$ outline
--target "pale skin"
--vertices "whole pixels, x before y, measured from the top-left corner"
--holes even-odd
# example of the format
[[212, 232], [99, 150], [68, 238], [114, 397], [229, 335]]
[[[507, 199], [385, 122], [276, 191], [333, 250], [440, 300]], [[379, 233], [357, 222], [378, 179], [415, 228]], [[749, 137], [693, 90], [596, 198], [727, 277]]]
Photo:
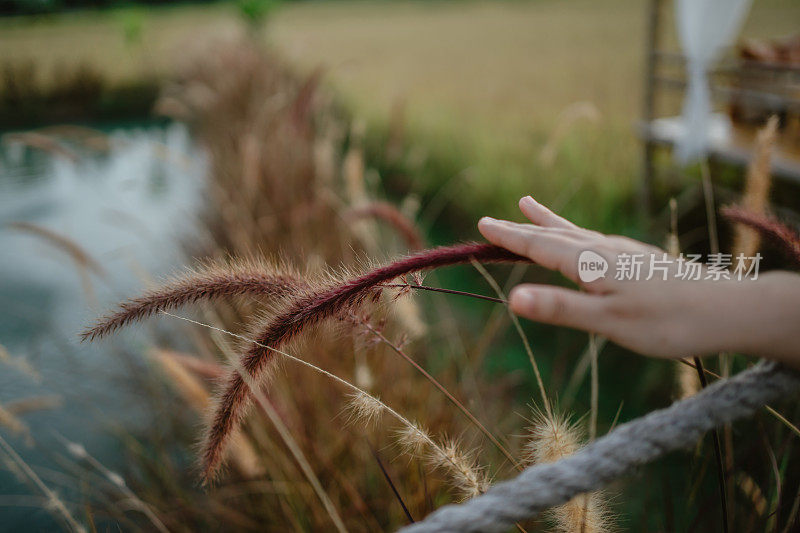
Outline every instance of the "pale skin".
[[[559, 272], [577, 284], [581, 290], [544, 285], [520, 284], [509, 295], [510, 307], [516, 314], [534, 321], [569, 327], [599, 334], [622, 346], [645, 355], [670, 358], [700, 356], [723, 352], [736, 352], [778, 360], [800, 368], [800, 275], [788, 272], [776, 271], [760, 274], [756, 280], [728, 281], [710, 280], [688, 281], [669, 276], [665, 282], [660, 275], [648, 280], [615, 280], [614, 265], [619, 254], [655, 254], [660, 259], [664, 252], [656, 247], [625, 237], [606, 235], [579, 227], [559, 216], [527, 196], [519, 201], [520, 210], [532, 223], [523, 224], [483, 217], [477, 225], [483, 236], [492, 243], [529, 258], [539, 265]], [[581, 282], [578, 276], [578, 256], [585, 250], [592, 250], [607, 259], [612, 266], [605, 277], [588, 283]]]

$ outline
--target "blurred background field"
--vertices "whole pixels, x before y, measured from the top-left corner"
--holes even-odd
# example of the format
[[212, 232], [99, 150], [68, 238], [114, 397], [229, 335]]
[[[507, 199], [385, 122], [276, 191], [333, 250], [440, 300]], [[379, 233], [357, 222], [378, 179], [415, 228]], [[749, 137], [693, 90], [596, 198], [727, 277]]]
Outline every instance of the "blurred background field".
[[[516, 200], [528, 193], [580, 225], [663, 244], [669, 228], [668, 198], [697, 187], [696, 169], [656, 193], [652, 218], [640, 206], [642, 151], [635, 127], [642, 114], [647, 3], [631, 0], [434, 1], [318, 1], [281, 3], [242, 0], [222, 3], [106, 6], [0, 17], [1, 246], [14, 250], [0, 261], [0, 342], [14, 360], [25, 360], [45, 377], [32, 385], [16, 372], [1, 381], [0, 399], [6, 407], [24, 394], [57, 394], [63, 407], [28, 414], [10, 440], [84, 523], [128, 529], [220, 529], [315, 530], [331, 528], [331, 519], [274, 420], [260, 411], [246, 428], [247, 442], [237, 448], [230, 475], [215, 492], [199, 488], [194, 455], [201, 414], [232, 345], [214, 332], [163, 318], [107, 344], [77, 344], [77, 331], [109, 306], [196, 259], [280, 252], [301, 270], [361, 264], [364, 257], [394, 257], [411, 247], [390, 226], [347, 218], [366, 206], [388, 203], [417, 227], [428, 245], [476, 238], [475, 222], [483, 214], [520, 220]], [[351, 530], [391, 530], [407, 521], [369, 450], [374, 444], [416, 516], [457, 498], [445, 480], [395, 450], [391, 432], [360, 427], [341, 430], [346, 397], [340, 388], [290, 366], [269, 395]], [[502, 308], [477, 300], [416, 293], [412, 303], [388, 323], [389, 333], [493, 428], [514, 454], [523, 454], [529, 403], [539, 402], [528, 353]], [[393, 359], [392, 346], [359, 333], [314, 337], [302, 356], [360, 384], [441, 433], [460, 437], [498, 480], [514, 474], [510, 464], [419, 375]], [[708, 441], [693, 452], [672, 455], [611, 489], [610, 507], [622, 531], [719, 531], [713, 456]], [[736, 466], [730, 496], [745, 530], [781, 529], [795, 502], [800, 470], [794, 465], [792, 432], [768, 416], [736, 427]], [[598, 431], [666, 405], [681, 394], [675, 362], [647, 360], [609, 344], [601, 349]], [[524, 323], [552, 400], [584, 425], [590, 408], [587, 336], [570, 330]], [[742, 32], [743, 37], [770, 38], [798, 31], [800, 3], [792, 0], [756, 0]], [[11, 528], [34, 517], [43, 528], [54, 524], [41, 501], [19, 499], [26, 478], [10, 466], [0, 484]], [[120, 472], [157, 519], [127, 508], [118, 483], [64, 445], [62, 436], [81, 443], [104, 464]], [[204, 307], [193, 317], [240, 332], [258, 299], [247, 299], [235, 306]], [[478, 271], [461, 266], [429, 277], [428, 284], [485, 294], [494, 291]], [[707, 246], [702, 198], [681, 203], [681, 241], [699, 249]], [[565, 283], [542, 269], [491, 269], [503, 286], [507, 279]], [[740, 192], [745, 170], [724, 168], [725, 185]], [[105, 276], [88, 271], [81, 252], [99, 261]], [[774, 449], [749, 437], [758, 431], [774, 440]], [[207, 366], [184, 368], [187, 352]], [[529, 531], [545, 530], [553, 524], [540, 520]], [[783, 412], [797, 421], [796, 405]], [[262, 22], [258, 10], [274, 8]], [[668, 32], [666, 47], [678, 46]]]
[[[641, 161], [633, 129], [642, 107], [646, 6], [632, 0], [597, 2], [577, 0], [568, 2], [303, 2], [286, 4], [270, 20], [260, 39], [275, 46], [301, 73], [322, 67], [325, 80], [356, 115], [375, 128], [386, 128], [394, 114], [401, 113], [407, 128], [425, 150], [467, 175], [459, 200], [496, 214], [508, 214], [506, 199], [530, 191], [549, 204], [554, 202], [578, 222], [613, 231], [631, 229], [631, 220], [613, 211], [628, 207]], [[0, 21], [0, 45], [7, 62], [34, 61], [43, 78], [52, 80], [52, 72], [84, 66], [99, 72], [109, 85], [139, 84], [144, 80], [164, 78], [175, 66], [180, 48], [197, 39], [235, 34], [240, 19], [236, 7], [225, 3], [168, 7], [133, 7], [86, 13], [56, 14], [34, 20], [13, 18]], [[800, 6], [788, 0], [764, 0], [755, 4], [742, 32], [747, 37], [790, 34], [800, 19]], [[561, 135], [552, 168], [542, 165], [541, 153], [565, 116], [574, 117]], [[441, 185], [442, 176], [423, 176], [416, 185], [431, 192]], [[596, 200], [591, 209], [581, 199]]]

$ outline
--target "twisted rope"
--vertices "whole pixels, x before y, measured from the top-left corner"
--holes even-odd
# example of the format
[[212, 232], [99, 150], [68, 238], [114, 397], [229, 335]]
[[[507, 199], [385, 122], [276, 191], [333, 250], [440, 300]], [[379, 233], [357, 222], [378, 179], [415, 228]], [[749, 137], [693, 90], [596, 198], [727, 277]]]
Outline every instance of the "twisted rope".
[[800, 374], [774, 362], [763, 362], [729, 379], [717, 382], [694, 396], [622, 425], [574, 454], [556, 462], [529, 467], [514, 479], [496, 484], [486, 493], [460, 505], [448, 505], [431, 514], [424, 520], [403, 529], [403, 533], [456, 532], [504, 532], [517, 522], [530, 518], [547, 508], [565, 503], [577, 495], [594, 490], [671, 451], [691, 446], [706, 432], [718, 426], [751, 415], [766, 404], [796, 391], [800, 386]]

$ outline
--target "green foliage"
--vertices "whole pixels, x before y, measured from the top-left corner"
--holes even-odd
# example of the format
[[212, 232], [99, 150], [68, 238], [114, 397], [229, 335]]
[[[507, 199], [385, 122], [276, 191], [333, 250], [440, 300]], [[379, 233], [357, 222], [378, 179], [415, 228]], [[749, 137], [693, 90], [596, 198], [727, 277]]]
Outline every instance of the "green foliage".
[[133, 47], [142, 43], [145, 19], [145, 16], [142, 10], [134, 8], [118, 11], [117, 16], [118, 22], [122, 30], [124, 42], [126, 46]]
[[236, 7], [241, 18], [252, 28], [257, 29], [261, 27], [280, 5], [281, 0], [236, 0]]

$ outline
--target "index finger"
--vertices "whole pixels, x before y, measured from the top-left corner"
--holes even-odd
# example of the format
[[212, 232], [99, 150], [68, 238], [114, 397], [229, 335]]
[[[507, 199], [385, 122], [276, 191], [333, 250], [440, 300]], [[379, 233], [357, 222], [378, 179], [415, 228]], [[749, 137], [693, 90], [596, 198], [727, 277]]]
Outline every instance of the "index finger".
[[580, 228], [571, 222], [556, 214], [552, 211], [535, 200], [530, 196], [526, 196], [519, 200], [520, 211], [533, 223], [540, 226], [547, 227], [567, 229], [572, 229], [576, 230]]
[[556, 229], [544, 228], [528, 224], [521, 224], [485, 217], [479, 221], [478, 228], [482, 235], [490, 242], [515, 253], [529, 258], [536, 263], [549, 269], [558, 271], [574, 282], [579, 283], [577, 268], [579, 254], [586, 244], [570, 236], [568, 232]]

